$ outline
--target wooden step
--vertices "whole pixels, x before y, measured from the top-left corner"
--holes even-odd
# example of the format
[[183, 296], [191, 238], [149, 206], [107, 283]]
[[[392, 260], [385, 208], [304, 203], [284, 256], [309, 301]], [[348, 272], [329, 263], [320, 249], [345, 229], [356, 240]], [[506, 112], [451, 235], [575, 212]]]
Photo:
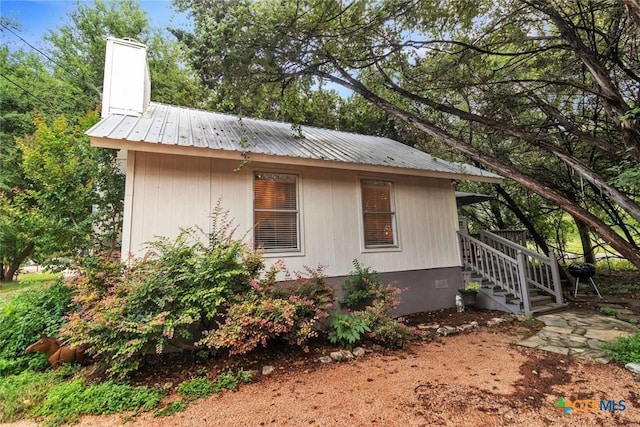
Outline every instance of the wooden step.
[[552, 313], [566, 310], [568, 306], [567, 304], [560, 304], [551, 302], [553, 303], [550, 303], [534, 307], [532, 307], [531, 314], [533, 316]]
[[553, 303], [554, 299], [550, 296], [546, 295], [536, 295], [538, 296], [533, 296], [529, 298], [529, 301], [532, 307], [544, 305], [549, 303]]

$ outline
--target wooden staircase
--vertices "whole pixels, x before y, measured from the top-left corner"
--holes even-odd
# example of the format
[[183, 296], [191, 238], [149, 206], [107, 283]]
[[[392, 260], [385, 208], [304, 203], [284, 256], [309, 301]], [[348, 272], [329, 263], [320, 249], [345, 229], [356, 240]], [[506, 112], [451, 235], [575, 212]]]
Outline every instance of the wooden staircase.
[[478, 307], [503, 311], [530, 316], [564, 309], [566, 305], [563, 301], [557, 262], [554, 256], [547, 257], [491, 232], [483, 231], [478, 239], [464, 234], [460, 234], [461, 259], [465, 274], [467, 279], [479, 282], [481, 286], [476, 303]]

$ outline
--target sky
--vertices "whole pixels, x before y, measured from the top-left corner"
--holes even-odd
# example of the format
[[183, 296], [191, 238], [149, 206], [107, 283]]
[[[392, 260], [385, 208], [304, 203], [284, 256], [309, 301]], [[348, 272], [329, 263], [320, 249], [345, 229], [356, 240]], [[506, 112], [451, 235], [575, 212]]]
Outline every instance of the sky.
[[[0, 0], [0, 16], [19, 24], [21, 28], [16, 32], [31, 44], [42, 48], [42, 36], [50, 30], [54, 30], [68, 22], [67, 14], [76, 8], [77, 0], [19, 0]], [[138, 2], [147, 13], [152, 28], [183, 27], [186, 22], [185, 15], [179, 15], [173, 8], [170, 0], [139, 0]], [[2, 44], [7, 44], [14, 49], [22, 48], [29, 49], [25, 44], [12, 34], [2, 31]], [[92, 3], [92, 1], [80, 0], [81, 3]]]

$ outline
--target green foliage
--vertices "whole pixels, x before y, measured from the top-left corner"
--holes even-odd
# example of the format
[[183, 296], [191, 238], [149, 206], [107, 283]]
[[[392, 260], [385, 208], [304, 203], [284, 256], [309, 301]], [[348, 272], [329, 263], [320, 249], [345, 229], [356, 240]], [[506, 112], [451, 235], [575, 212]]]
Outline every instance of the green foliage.
[[217, 208], [212, 220], [213, 231], [203, 240], [192, 231], [186, 230], [174, 241], [160, 239], [151, 243], [152, 252], [126, 269], [117, 261], [96, 257], [86, 258], [82, 277], [77, 281], [74, 301], [78, 307], [71, 315], [62, 333], [76, 345], [84, 347], [97, 358], [97, 363], [111, 376], [122, 377], [137, 369], [143, 356], [152, 352], [161, 353], [168, 346], [191, 349], [195, 346], [214, 349], [227, 349], [232, 353], [244, 353], [277, 339], [300, 347], [317, 334], [316, 327], [318, 320], [326, 317], [334, 301], [332, 289], [325, 284], [321, 266], [315, 270], [308, 269], [308, 277], [299, 276], [286, 286], [276, 286], [275, 277], [281, 266], [278, 262], [259, 280], [251, 275], [261, 275], [264, 266], [258, 255], [253, 253], [239, 240], [233, 239], [231, 225], [222, 211]]
[[615, 317], [619, 315], [620, 314], [618, 311], [618, 310], [608, 307], [600, 307], [599, 310], [602, 313], [609, 316], [613, 316]]
[[183, 342], [188, 347], [199, 338], [200, 329], [213, 327], [214, 318], [224, 312], [226, 304], [233, 302], [248, 286], [248, 275], [242, 263], [244, 248], [241, 242], [230, 238], [218, 241], [213, 245], [205, 245], [190, 231], [185, 231], [173, 242], [163, 238], [151, 243], [153, 251], [124, 271], [119, 262], [106, 259], [92, 258], [86, 263], [83, 276], [77, 283], [77, 293], [74, 300], [80, 309], [70, 315], [70, 321], [63, 331], [75, 344], [85, 346], [90, 352], [99, 357], [99, 362], [112, 375], [122, 376], [138, 368], [142, 355], [151, 351], [162, 353], [167, 345]]
[[178, 392], [185, 398], [190, 401], [206, 397], [217, 392], [216, 384], [207, 378], [202, 377], [183, 382], [178, 386]]
[[[403, 291], [390, 284], [386, 284], [380, 281], [380, 274], [370, 268], [361, 265], [357, 259], [353, 261], [355, 269], [345, 282], [343, 288], [345, 297], [340, 304], [354, 310], [347, 315], [333, 312], [329, 339], [333, 342], [342, 342], [348, 346], [353, 345], [354, 340], [358, 341], [363, 333], [360, 329], [360, 321], [367, 327], [366, 336], [379, 344], [392, 349], [405, 348], [413, 336], [412, 330], [403, 324], [401, 319], [394, 319], [390, 316], [400, 302], [398, 295]], [[341, 334], [349, 336], [346, 340], [339, 338]], [[338, 328], [345, 329], [342, 333], [338, 333]]]
[[28, 416], [45, 398], [52, 387], [62, 382], [73, 372], [75, 368], [68, 366], [64, 366], [56, 370], [44, 372], [35, 372], [30, 370], [26, 370], [18, 374], [5, 376], [0, 374], [0, 422], [9, 422]]
[[396, 319], [387, 317], [378, 321], [375, 325], [373, 330], [368, 335], [368, 337], [384, 347], [391, 349], [406, 349], [410, 342], [415, 336], [414, 330]]
[[604, 345], [604, 349], [607, 355], [621, 364], [634, 363], [640, 363], [640, 334], [629, 337], [622, 337], [611, 343], [607, 343]]
[[341, 306], [349, 309], [361, 309], [370, 304], [376, 295], [376, 291], [379, 283], [380, 274], [374, 271], [369, 267], [362, 266], [356, 258], [353, 262], [354, 269], [346, 280], [343, 286], [344, 296], [340, 303]]
[[42, 354], [25, 355], [25, 348], [38, 340], [40, 331], [56, 337], [61, 326], [65, 323], [64, 317], [68, 312], [72, 300], [71, 290], [60, 278], [53, 285], [29, 289], [18, 293], [7, 300], [0, 300], [0, 375], [16, 374], [25, 369], [41, 369], [49, 366]]
[[235, 375], [232, 371], [228, 371], [221, 374], [213, 381], [203, 377], [181, 383], [178, 387], [178, 391], [187, 401], [191, 401], [206, 397], [212, 394], [219, 393], [225, 390], [235, 391], [241, 383], [247, 383], [251, 381], [251, 374], [249, 371], [239, 370]]
[[480, 288], [480, 284], [478, 282], [472, 281], [470, 283], [469, 281], [465, 287], [465, 290], [469, 291], [478, 292]]
[[347, 314], [335, 312], [330, 315], [330, 330], [328, 336], [331, 343], [343, 345], [348, 348], [352, 348], [356, 344], [361, 341], [364, 334], [371, 331], [365, 320], [360, 316], [356, 314]]
[[185, 400], [180, 399], [171, 402], [166, 406], [160, 409], [155, 412], [155, 416], [160, 417], [167, 417], [179, 412], [183, 412], [187, 408], [188, 404]]
[[156, 407], [160, 402], [162, 394], [159, 390], [141, 386], [134, 386], [114, 383], [110, 381], [94, 384], [87, 384], [81, 378], [61, 383], [51, 387], [43, 401], [32, 411], [31, 415], [44, 417], [48, 425], [59, 425], [72, 421], [77, 421], [79, 415], [103, 415], [132, 410], [136, 411], [141, 410], [147, 411]]

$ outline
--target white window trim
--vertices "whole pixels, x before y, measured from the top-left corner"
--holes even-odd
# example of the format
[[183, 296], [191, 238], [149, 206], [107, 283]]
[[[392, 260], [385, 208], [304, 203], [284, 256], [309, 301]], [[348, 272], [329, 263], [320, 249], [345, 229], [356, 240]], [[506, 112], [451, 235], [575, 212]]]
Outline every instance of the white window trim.
[[[361, 253], [402, 252], [401, 241], [401, 237], [399, 231], [400, 227], [398, 213], [398, 208], [396, 202], [396, 193], [397, 185], [396, 180], [388, 177], [362, 175], [357, 177], [356, 185], [357, 189], [357, 206], [359, 218], [358, 223], [359, 230], [360, 250]], [[362, 184], [363, 180], [369, 180], [389, 182], [392, 184], [391, 197], [391, 205], [393, 209], [393, 218], [394, 220], [392, 224], [393, 228], [395, 245], [367, 247], [365, 243], [364, 228], [364, 212], [362, 200]]]
[[303, 178], [301, 170], [277, 169], [266, 167], [251, 168], [251, 173], [249, 174], [251, 190], [250, 193], [250, 209], [249, 211], [251, 228], [250, 231], [252, 247], [255, 247], [254, 235], [255, 221], [255, 211], [254, 207], [255, 187], [255, 176], [259, 173], [263, 173], [291, 175], [296, 177], [296, 189], [298, 222], [298, 228], [297, 232], [298, 238], [298, 249], [262, 249], [262, 258], [277, 258], [300, 257], [306, 256], [305, 252], [304, 235], [303, 194], [302, 190], [303, 186]]

